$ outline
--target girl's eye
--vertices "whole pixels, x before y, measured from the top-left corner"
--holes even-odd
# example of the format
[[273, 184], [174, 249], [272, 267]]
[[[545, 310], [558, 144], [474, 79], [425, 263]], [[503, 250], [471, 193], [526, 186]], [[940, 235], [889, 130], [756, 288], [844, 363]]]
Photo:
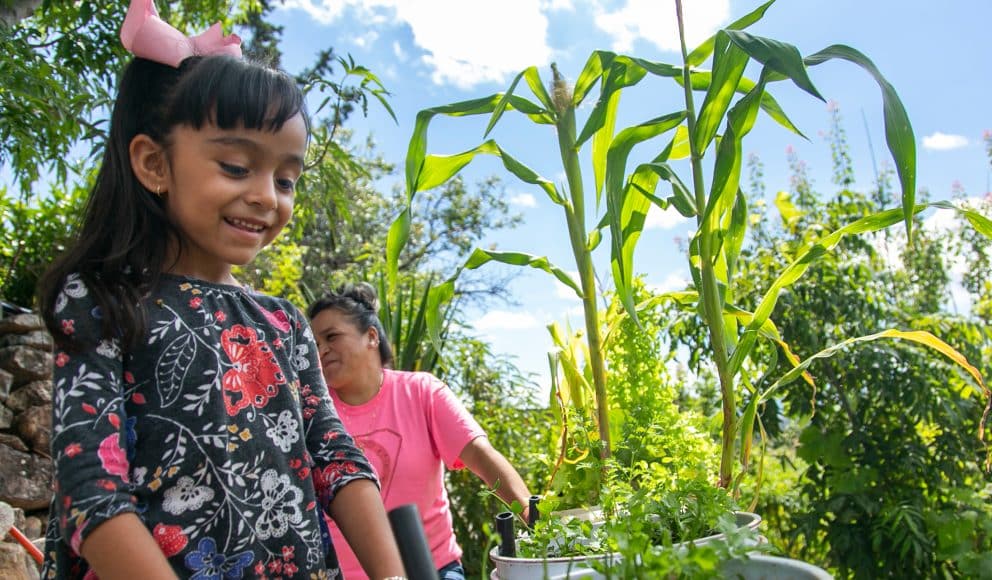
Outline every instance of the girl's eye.
[[277, 186], [281, 189], [288, 192], [292, 192], [295, 190], [295, 186], [296, 182], [292, 179], [281, 178], [276, 180]]
[[248, 169], [244, 167], [223, 162], [219, 162], [220, 166], [224, 172], [234, 177], [245, 177], [248, 173]]

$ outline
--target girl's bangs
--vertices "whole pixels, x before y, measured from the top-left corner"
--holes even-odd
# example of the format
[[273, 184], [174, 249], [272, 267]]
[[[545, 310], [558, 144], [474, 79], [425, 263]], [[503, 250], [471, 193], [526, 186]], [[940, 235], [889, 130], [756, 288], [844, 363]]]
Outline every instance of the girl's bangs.
[[250, 64], [234, 57], [209, 57], [195, 62], [195, 68], [184, 76], [177, 87], [169, 124], [188, 124], [198, 129], [210, 122], [222, 129], [243, 128], [278, 132], [286, 121], [301, 113], [307, 122], [302, 94], [294, 79], [285, 73]]

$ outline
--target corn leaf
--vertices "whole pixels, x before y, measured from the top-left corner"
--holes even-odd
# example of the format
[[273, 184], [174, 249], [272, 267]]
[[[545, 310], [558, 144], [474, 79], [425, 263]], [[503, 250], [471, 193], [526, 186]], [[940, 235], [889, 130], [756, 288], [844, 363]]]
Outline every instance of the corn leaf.
[[[776, 0], [770, 0], [754, 10], [735, 21], [726, 27], [725, 30], [742, 30], [757, 22], [762, 18], [767, 10]], [[698, 46], [689, 54], [686, 60], [688, 65], [694, 67], [698, 66], [704, 62], [713, 53], [716, 35], [713, 35]]]
[[726, 33], [721, 32], [717, 34], [715, 58], [711, 81], [704, 99], [694, 128], [695, 134], [692, 136], [695, 150], [701, 154], [706, 150], [713, 139], [737, 89], [748, 60], [747, 54], [734, 44], [730, 43]]
[[882, 91], [884, 120], [887, 145], [894, 159], [902, 190], [902, 207], [908, 238], [912, 240], [912, 217], [914, 213], [916, 178], [916, 146], [914, 134], [908, 115], [894, 88], [882, 75], [873, 62], [860, 52], [850, 47], [842, 45], [832, 45], [806, 58], [806, 63], [812, 66], [837, 58], [852, 62], [860, 66], [872, 75]]

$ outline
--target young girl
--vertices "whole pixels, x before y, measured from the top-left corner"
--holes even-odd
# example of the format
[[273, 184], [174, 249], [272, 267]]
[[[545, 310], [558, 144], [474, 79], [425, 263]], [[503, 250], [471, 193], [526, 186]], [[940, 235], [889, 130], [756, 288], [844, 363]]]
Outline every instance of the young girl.
[[253, 293], [232, 277], [232, 266], [248, 264], [289, 221], [310, 133], [302, 96], [291, 76], [241, 59], [236, 37], [221, 38], [217, 26], [200, 38], [187, 39], [158, 19], [150, 0], [134, 0], [121, 37], [136, 56], [124, 71], [112, 116], [106, 152], [82, 221], [78, 239], [41, 280], [40, 300], [46, 322], [56, 339], [52, 453], [57, 471], [47, 544], [44, 578], [331, 578], [339, 576], [321, 513], [329, 513], [359, 555], [363, 568], [376, 578], [401, 576], [403, 569], [370, 466], [343, 429], [328, 396], [308, 321], [287, 301]]

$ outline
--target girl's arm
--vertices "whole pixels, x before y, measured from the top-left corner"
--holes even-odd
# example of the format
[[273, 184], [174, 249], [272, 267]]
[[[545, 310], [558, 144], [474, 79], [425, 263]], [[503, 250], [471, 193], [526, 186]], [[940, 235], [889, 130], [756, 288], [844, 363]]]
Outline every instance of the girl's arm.
[[[157, 570], [161, 564], [165, 574], [169, 569], [163, 553], [137, 515], [134, 496], [129, 491], [129, 467], [125, 448], [127, 439], [123, 408], [127, 378], [123, 366], [123, 355], [118, 340], [103, 338], [99, 320], [93, 314], [97, 304], [79, 276], [69, 275], [58, 299], [55, 317], [63, 333], [77, 341], [78, 349], [54, 349], [53, 430], [51, 448], [55, 467], [57, 534], [67, 549], [82, 555], [101, 578], [113, 578], [116, 570], [124, 572], [120, 577], [132, 576], [148, 562], [156, 562], [149, 570]], [[70, 572], [59, 570], [60, 576]]]
[[403, 577], [405, 573], [402, 562], [377, 486], [371, 480], [355, 480], [339, 489], [329, 507], [329, 513], [347, 540], [369, 578], [373, 580], [392, 577]]
[[160, 548], [141, 520], [133, 513], [123, 513], [104, 522], [92, 531], [81, 546], [81, 554], [101, 580], [129, 580], [139, 576], [144, 580], [176, 580], [176, 576]]
[[466, 467], [483, 480], [490, 488], [495, 487], [495, 493], [509, 505], [516, 499], [523, 507], [522, 515], [526, 521], [528, 514], [528, 502], [530, 494], [526, 485], [518, 473], [505, 457], [490, 444], [487, 437], [481, 436], [474, 439], [466, 445], [459, 457]]
[[358, 558], [361, 565], [372, 580], [394, 577], [403, 577], [403, 564], [380, 495], [375, 474], [365, 455], [356, 446], [339, 419], [325, 385], [315, 343], [308, 321], [300, 312], [294, 309], [297, 327], [294, 364], [300, 383], [305, 435], [308, 449], [314, 462], [313, 479], [320, 504], [334, 520]]

